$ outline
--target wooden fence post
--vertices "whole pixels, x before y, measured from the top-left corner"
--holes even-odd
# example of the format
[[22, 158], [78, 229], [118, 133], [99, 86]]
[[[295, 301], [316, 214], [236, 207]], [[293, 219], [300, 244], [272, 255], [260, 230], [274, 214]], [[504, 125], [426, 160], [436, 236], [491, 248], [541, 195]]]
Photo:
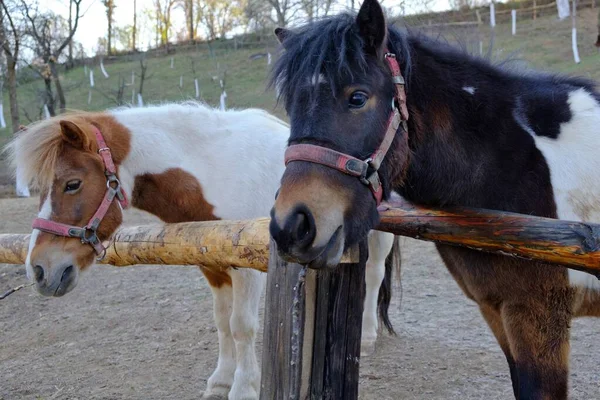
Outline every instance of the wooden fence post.
[[307, 269], [297, 264], [286, 263], [278, 257], [275, 243], [271, 240], [264, 323], [261, 389], [260, 398], [264, 400], [295, 399], [338, 399], [353, 400], [358, 398], [358, 386], [362, 317], [365, 288], [364, 278], [367, 255], [366, 241], [362, 243], [351, 256], [354, 262], [340, 264], [336, 269], [319, 271]]

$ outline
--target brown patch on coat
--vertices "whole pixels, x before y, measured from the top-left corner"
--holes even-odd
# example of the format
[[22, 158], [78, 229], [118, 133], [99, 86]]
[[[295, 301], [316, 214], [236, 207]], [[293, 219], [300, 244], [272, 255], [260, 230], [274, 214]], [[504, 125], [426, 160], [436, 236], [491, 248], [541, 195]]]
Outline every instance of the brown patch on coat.
[[199, 266], [202, 272], [206, 278], [209, 285], [216, 288], [220, 288], [224, 285], [232, 286], [232, 280], [229, 274], [225, 271], [215, 271], [211, 269], [207, 268], [203, 266]]
[[173, 168], [159, 174], [145, 174], [136, 176], [132, 196], [132, 204], [136, 207], [154, 214], [166, 223], [219, 220], [213, 213], [214, 207], [204, 197], [202, 188], [197, 179], [189, 173], [179, 168]]
[[[221, 219], [214, 215], [214, 206], [205, 199], [201, 185], [193, 175], [179, 168], [173, 168], [159, 174], [145, 174], [136, 176], [132, 193], [132, 205], [155, 215], [165, 222], [172, 223], [195, 221], [207, 221]], [[231, 276], [225, 271], [215, 271], [199, 265], [210, 286], [217, 288], [227, 285], [232, 286]]]

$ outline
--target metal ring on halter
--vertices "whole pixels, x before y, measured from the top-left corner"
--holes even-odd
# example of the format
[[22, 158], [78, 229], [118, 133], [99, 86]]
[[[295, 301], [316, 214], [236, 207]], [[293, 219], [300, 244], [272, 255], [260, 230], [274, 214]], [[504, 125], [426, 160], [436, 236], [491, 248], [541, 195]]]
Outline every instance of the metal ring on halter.
[[[118, 192], [120, 189], [121, 185], [119, 179], [113, 174], [112, 174], [107, 177], [107, 181], [106, 183], [107, 189], [112, 189]], [[112, 187], [111, 184], [114, 183], [117, 185], [114, 187]]]
[[96, 257], [96, 261], [101, 261], [106, 257], [107, 251], [106, 247], [103, 246], [103, 249], [101, 254]]
[[[99, 239], [97, 235], [97, 230], [94, 228], [89, 227], [85, 227], [83, 230], [81, 238], [81, 242], [84, 244], [95, 243], [99, 241]], [[91, 232], [90, 236], [85, 235], [89, 232]]]

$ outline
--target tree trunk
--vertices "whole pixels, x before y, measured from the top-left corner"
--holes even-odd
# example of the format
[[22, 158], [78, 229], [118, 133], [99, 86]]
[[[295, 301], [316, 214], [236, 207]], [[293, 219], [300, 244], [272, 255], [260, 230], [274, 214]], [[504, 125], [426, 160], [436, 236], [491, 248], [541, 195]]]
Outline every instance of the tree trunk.
[[[73, 42], [72, 38], [69, 42], [68, 47], [68, 62], [67, 64], [69, 69], [73, 67]], [[69, 3], [69, 17], [68, 22], [69, 28], [69, 32], [71, 32], [73, 28], [72, 25], [72, 0], [70, 0]]]
[[20, 122], [17, 94], [16, 64], [11, 56], [7, 56], [7, 73], [6, 80], [8, 88], [9, 98], [9, 103], [11, 118], [11, 128], [13, 133], [15, 133], [19, 130]]
[[[62, 87], [56, 65], [54, 62], [50, 62], [50, 67], [52, 76], [56, 89], [57, 94], [58, 96], [60, 113], [64, 113], [66, 110], [66, 99]], [[51, 115], [55, 115], [52, 112]]]
[[44, 81], [46, 91], [45, 96], [45, 103], [48, 109], [50, 116], [54, 116], [56, 115], [55, 108], [55, 104], [54, 96], [52, 88], [52, 77], [48, 77], [50, 78], [45, 78]]
[[137, 19], [136, 15], [137, 9], [137, 0], [134, 0], [133, 5], [134, 3], [133, 20], [132, 39], [132, 50], [135, 51], [136, 49], [136, 43]]
[[112, 2], [108, 2], [107, 9], [108, 30], [107, 45], [107, 54], [110, 56], [112, 53], [112, 27], [113, 11], [113, 7]]
[[189, 40], [192, 44], [193, 43], [195, 39], [194, 24], [194, 7], [193, 9], [194, 4], [193, 0], [187, 0], [188, 2], [188, 12], [189, 36]]

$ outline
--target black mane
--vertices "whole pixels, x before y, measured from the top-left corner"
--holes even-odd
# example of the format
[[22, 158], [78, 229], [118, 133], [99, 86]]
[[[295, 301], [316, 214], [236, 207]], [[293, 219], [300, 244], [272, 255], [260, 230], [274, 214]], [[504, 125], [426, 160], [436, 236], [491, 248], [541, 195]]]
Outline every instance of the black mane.
[[[308, 24], [294, 31], [284, 42], [285, 49], [273, 67], [269, 82], [269, 88], [277, 87], [278, 93], [278, 99], [284, 101], [293, 95], [297, 88], [305, 85], [306, 81], [323, 74], [335, 93], [338, 88], [339, 76], [344, 74], [352, 76], [354, 71], [367, 71], [368, 64], [364, 50], [364, 42], [355, 23], [356, 14], [344, 13], [334, 16], [324, 18]], [[411, 61], [410, 50], [406, 35], [400, 33], [397, 29], [392, 27], [389, 31], [390, 39], [390, 51], [395, 53], [402, 67], [405, 78], [410, 76]], [[335, 63], [330, 62], [335, 59]]]

